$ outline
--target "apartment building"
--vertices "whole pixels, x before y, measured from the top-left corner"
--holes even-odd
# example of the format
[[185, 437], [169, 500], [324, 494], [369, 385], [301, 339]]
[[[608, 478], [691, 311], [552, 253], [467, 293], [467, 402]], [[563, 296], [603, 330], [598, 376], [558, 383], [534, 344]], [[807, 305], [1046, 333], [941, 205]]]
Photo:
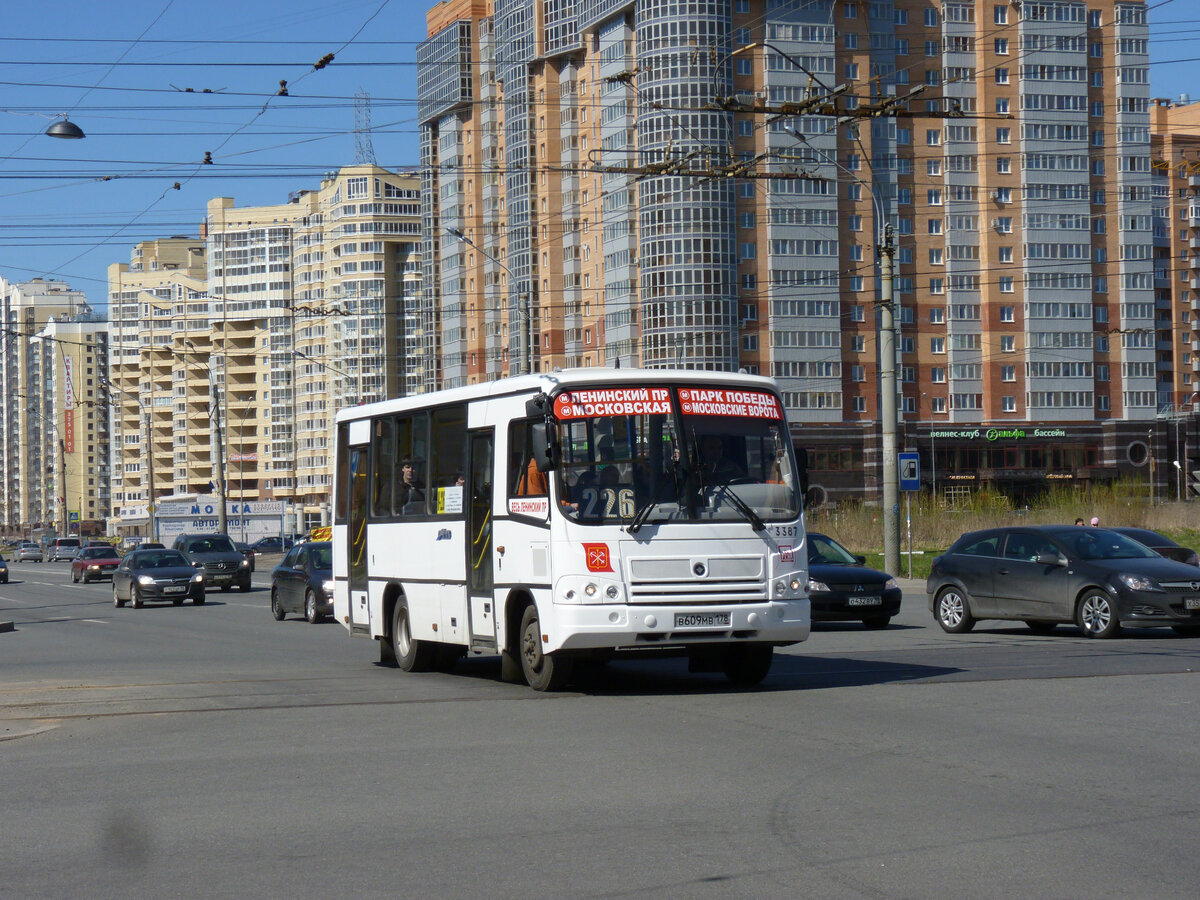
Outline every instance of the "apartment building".
[[1196, 433], [1200, 407], [1200, 198], [1200, 103], [1193, 103], [1185, 96], [1176, 101], [1156, 100], [1152, 110], [1153, 180], [1152, 186], [1155, 257], [1156, 320], [1159, 385], [1158, 397], [1160, 417], [1169, 421], [1165, 439], [1176, 480], [1173, 493], [1183, 495], [1200, 491], [1200, 436]]
[[[403, 394], [417, 355], [413, 349], [420, 337], [415, 318], [420, 278], [417, 178], [371, 166], [351, 166], [326, 178], [317, 191], [296, 191], [285, 204], [238, 208], [232, 198], [211, 199], [199, 238], [168, 238], [134, 246], [130, 264], [109, 267], [110, 301], [115, 348], [111, 377], [113, 402], [121, 406], [113, 441], [121, 482], [114, 486], [119, 530], [137, 534], [144, 527], [150, 480], [156, 497], [212, 495], [223, 481], [227, 502], [282, 501], [298, 530], [327, 521], [330, 496], [332, 416], [340, 406]], [[153, 455], [144, 453], [145, 421], [151, 421]]]
[[83, 293], [62, 282], [38, 279], [16, 284], [0, 276], [0, 317], [3, 345], [0, 368], [0, 518], [5, 533], [12, 535], [36, 531], [66, 533], [70, 522], [73, 533], [104, 515], [108, 459], [107, 419], [97, 393], [97, 381], [107, 364], [107, 339], [105, 325], [91, 310]]
[[1156, 353], [1147, 36], [1144, 2], [781, 2], [777, 0], [585, 0], [577, 2], [446, 0], [427, 12], [427, 38], [418, 48], [418, 100], [426, 228], [422, 311], [429, 354], [442, 364], [425, 372], [427, 386], [453, 386], [531, 368], [628, 364], [747, 370], [774, 376], [781, 385], [798, 445], [808, 447], [818, 497], [879, 496], [881, 363], [878, 338], [884, 246], [893, 248], [900, 447], [921, 452], [923, 480], [941, 494], [993, 486], [1017, 494], [1064, 482], [1147, 475], [1162, 438]]
[[187, 451], [189, 430], [206, 411], [201, 407], [189, 421], [185, 411], [176, 416], [175, 375], [186, 371], [186, 341], [207, 335], [206, 249], [200, 238], [179, 236], [137, 243], [131, 250], [129, 263], [113, 263], [108, 269], [110, 332], [110, 359], [105, 390], [112, 412], [112, 470], [110, 528], [114, 534], [149, 535], [149, 508], [158, 497], [206, 491], [211, 475], [211, 461], [205, 448], [202, 466], [198, 452], [176, 464], [176, 453]]

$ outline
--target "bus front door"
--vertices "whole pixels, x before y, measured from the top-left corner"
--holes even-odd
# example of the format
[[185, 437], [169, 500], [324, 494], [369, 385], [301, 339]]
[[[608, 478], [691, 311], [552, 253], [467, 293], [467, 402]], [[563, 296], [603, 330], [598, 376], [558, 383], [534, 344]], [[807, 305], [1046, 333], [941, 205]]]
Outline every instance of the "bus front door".
[[348, 581], [350, 628], [351, 632], [370, 633], [370, 621], [368, 595], [367, 534], [367, 484], [368, 446], [364, 445], [349, 448], [348, 486], [349, 510], [347, 536]]
[[469, 443], [467, 525], [467, 574], [471, 646], [495, 646], [495, 620], [493, 590], [492, 522], [494, 434], [492, 428], [469, 432]]

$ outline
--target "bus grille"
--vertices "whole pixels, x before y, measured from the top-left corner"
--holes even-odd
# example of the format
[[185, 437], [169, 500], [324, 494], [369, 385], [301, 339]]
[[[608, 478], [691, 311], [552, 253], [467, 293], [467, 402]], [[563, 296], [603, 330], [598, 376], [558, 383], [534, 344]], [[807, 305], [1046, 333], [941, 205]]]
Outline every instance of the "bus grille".
[[762, 602], [768, 599], [763, 557], [758, 556], [739, 557], [635, 558], [629, 560], [630, 602], [634, 604], [732, 604]]

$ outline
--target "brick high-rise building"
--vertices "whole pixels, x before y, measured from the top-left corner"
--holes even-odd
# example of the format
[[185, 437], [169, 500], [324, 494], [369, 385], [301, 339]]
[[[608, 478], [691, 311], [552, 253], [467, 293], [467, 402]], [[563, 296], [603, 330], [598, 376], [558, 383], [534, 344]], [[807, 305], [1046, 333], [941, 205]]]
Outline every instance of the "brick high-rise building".
[[1146, 8], [1144, 2], [779, 2], [775, 0], [447, 0], [428, 11], [428, 37], [417, 50], [425, 229], [423, 317], [429, 388], [465, 384], [532, 367], [640, 364], [757, 371], [779, 379], [798, 443], [809, 448], [813, 482], [828, 495], [877, 497], [879, 484], [881, 247], [884, 222], [894, 232], [899, 444], [923, 454], [923, 479], [943, 491], [993, 485], [1017, 494], [1060, 482], [1146, 475], [1148, 457], [1163, 453], [1156, 352]]

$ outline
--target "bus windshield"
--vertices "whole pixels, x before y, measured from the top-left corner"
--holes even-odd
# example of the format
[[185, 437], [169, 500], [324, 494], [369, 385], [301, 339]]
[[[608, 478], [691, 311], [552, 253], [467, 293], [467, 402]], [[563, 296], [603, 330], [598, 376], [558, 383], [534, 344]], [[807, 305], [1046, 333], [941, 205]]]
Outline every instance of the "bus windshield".
[[560, 507], [566, 516], [582, 524], [629, 524], [632, 532], [644, 524], [667, 521], [748, 521], [758, 529], [764, 522], [794, 520], [800, 512], [795, 463], [787, 426], [777, 397], [765, 391], [692, 387], [592, 388], [560, 393], [554, 400], [562, 462], [557, 472]]

